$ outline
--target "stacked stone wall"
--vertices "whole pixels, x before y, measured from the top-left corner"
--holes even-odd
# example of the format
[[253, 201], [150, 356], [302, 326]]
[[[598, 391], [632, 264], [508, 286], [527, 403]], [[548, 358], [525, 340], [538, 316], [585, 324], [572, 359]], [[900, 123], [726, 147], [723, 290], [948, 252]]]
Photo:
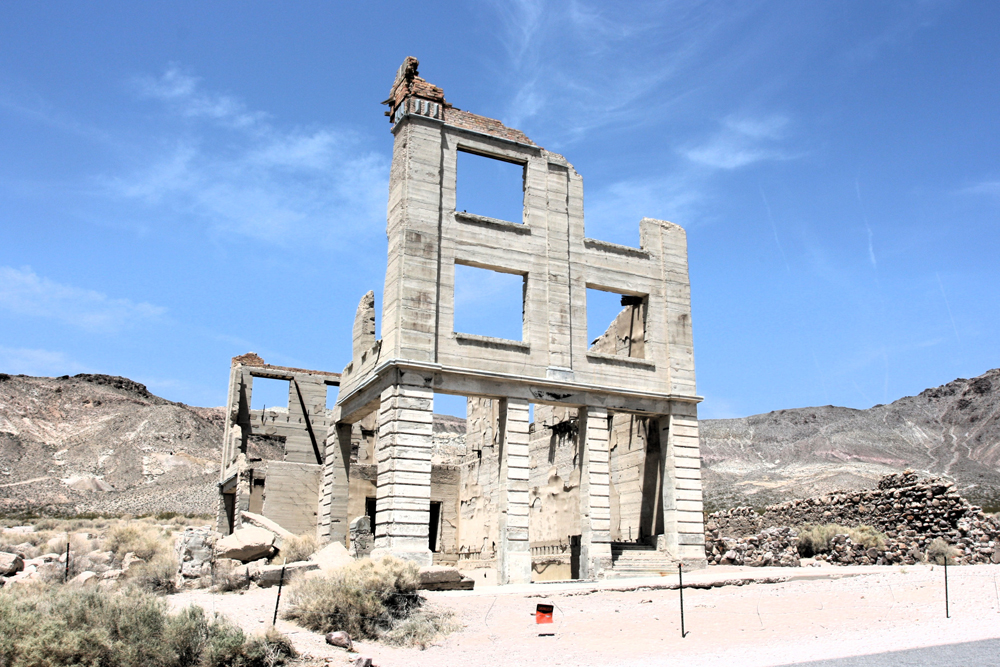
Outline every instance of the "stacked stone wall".
[[741, 507], [709, 514], [706, 529], [710, 564], [758, 564], [765, 552], [755, 553], [749, 546], [767, 541], [764, 535], [768, 530], [816, 525], [837, 524], [847, 527], [870, 526], [886, 536], [885, 547], [877, 548], [854, 543], [848, 535], [838, 535], [832, 540], [830, 553], [818, 555], [817, 559], [843, 564], [912, 564], [923, 559], [931, 542], [939, 537], [958, 550], [956, 561], [960, 564], [1000, 562], [1000, 521], [987, 515], [959, 495], [951, 483], [939, 478], [920, 479], [916, 473], [908, 471], [884, 477], [875, 489], [869, 491], [837, 492], [816, 498], [793, 500], [767, 507], [761, 515], [751, 508]]

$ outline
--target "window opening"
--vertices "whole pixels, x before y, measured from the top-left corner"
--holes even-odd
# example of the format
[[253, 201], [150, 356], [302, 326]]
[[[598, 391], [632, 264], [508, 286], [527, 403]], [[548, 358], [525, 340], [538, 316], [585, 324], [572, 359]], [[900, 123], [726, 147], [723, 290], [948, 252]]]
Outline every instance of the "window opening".
[[366, 497], [365, 502], [365, 515], [369, 517], [372, 530], [374, 530], [376, 510], [376, 497]]
[[523, 223], [524, 193], [524, 165], [459, 150], [457, 160], [456, 211], [494, 218], [515, 223]]
[[429, 529], [428, 533], [429, 539], [429, 550], [433, 553], [438, 552], [438, 541], [440, 528], [442, 503], [439, 501], [430, 501], [429, 524]]
[[527, 276], [459, 264], [455, 264], [454, 310], [454, 331], [518, 341], [523, 340], [525, 299]]
[[587, 287], [587, 331], [590, 342], [589, 351], [605, 354], [637, 358], [645, 358], [645, 320], [647, 299], [643, 296], [622, 294], [600, 289]]
[[251, 410], [261, 410], [267, 408], [278, 408], [287, 409], [288, 405], [290, 385], [290, 381], [268, 378], [254, 377], [251, 392]]

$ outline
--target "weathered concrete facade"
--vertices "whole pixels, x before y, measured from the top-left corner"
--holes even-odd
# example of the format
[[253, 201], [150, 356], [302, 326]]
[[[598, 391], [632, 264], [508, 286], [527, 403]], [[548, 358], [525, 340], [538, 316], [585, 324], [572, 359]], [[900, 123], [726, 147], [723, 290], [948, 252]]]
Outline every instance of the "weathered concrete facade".
[[[313, 530], [320, 515], [316, 502], [324, 475], [324, 442], [332, 424], [327, 409], [327, 390], [339, 385], [339, 374], [268, 365], [258, 356], [251, 353], [232, 359], [219, 490], [218, 530], [226, 535], [242, 525], [244, 512], [261, 514], [297, 534]], [[289, 382], [288, 408], [251, 410], [251, 400], [254, 377]]]
[[[253, 354], [233, 359], [220, 493], [219, 526], [224, 533], [241, 524], [243, 512], [262, 513], [296, 534], [315, 529], [322, 540], [349, 541], [349, 523], [366, 514], [373, 518], [375, 557], [388, 553], [424, 564], [452, 563], [481, 582], [509, 583], [650, 573], [681, 560], [693, 565], [705, 563], [697, 416], [685, 231], [677, 225], [647, 218], [641, 219], [639, 249], [585, 237], [582, 180], [570, 163], [498, 121], [452, 108], [442, 90], [418, 77], [416, 60], [409, 57], [398, 71], [387, 102], [394, 140], [387, 218], [388, 258], [382, 309], [382, 339], [376, 339], [374, 292], [363, 295], [355, 315], [351, 363], [339, 374], [269, 366]], [[519, 276], [523, 286], [522, 336], [516, 341], [455, 331], [455, 266], [470, 266]], [[523, 174], [523, 210], [518, 220], [501, 220], [455, 209], [460, 151], [519, 165]], [[605, 333], [591, 344], [587, 339], [587, 289], [618, 293], [623, 309]], [[290, 382], [288, 412], [249, 409], [253, 377], [279, 378]], [[467, 396], [466, 422], [433, 414], [435, 393]], [[326, 410], [326, 389], [340, 386], [335, 408]]]
[[[678, 225], [646, 218], [641, 221], [639, 249], [586, 238], [584, 228], [582, 179], [565, 159], [536, 145], [522, 133], [493, 120], [452, 108], [441, 90], [418, 77], [416, 60], [407, 59], [397, 74], [387, 103], [394, 139], [388, 210], [389, 251], [382, 314], [383, 339], [375, 341], [371, 298], [362, 299], [356, 322], [353, 360], [344, 371], [337, 406], [338, 427], [327, 452], [348, 451], [351, 424], [378, 413], [376, 550], [430, 564], [429, 537], [433, 405], [434, 393], [490, 398], [496, 406], [495, 460], [482, 459], [476, 477], [497, 479], [489, 505], [497, 518], [476, 528], [487, 542], [495, 542], [500, 582], [522, 582], [531, 580], [530, 512], [531, 480], [529, 404], [548, 405], [576, 410], [576, 531], [579, 577], [599, 577], [612, 566], [612, 539], [630, 535], [652, 538], [662, 554], [695, 563], [704, 561], [700, 464], [685, 232]], [[524, 300], [522, 340], [497, 339], [454, 331], [454, 266], [465, 265], [522, 276]], [[499, 220], [456, 209], [457, 156], [462, 151], [521, 165], [524, 176], [522, 219]], [[611, 345], [591, 348], [587, 340], [587, 287], [622, 294], [629, 331], [626, 341], [616, 325]], [[327, 501], [329, 539], [345, 539], [348, 474], [336, 464]], [[614, 468], [610, 449], [624, 435], [628, 419], [627, 433], [655, 434], [656, 456], [635, 449]], [[618, 522], [612, 528], [612, 484], [618, 489]], [[481, 535], [465, 539], [459, 525], [459, 545], [472, 548]], [[627, 479], [645, 480], [645, 492], [628, 489]], [[640, 513], [622, 525], [621, 507]]]

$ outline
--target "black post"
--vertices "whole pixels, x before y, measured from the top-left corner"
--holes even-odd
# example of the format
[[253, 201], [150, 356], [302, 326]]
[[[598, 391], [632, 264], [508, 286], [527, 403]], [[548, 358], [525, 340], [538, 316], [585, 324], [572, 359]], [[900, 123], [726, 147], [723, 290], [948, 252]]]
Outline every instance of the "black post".
[[285, 573], [285, 565], [283, 562], [282, 569], [280, 575], [278, 592], [276, 600], [275, 608], [272, 623], [273, 627], [276, 623], [281, 595]]
[[947, 568], [948, 558], [947, 552], [944, 557], [944, 580], [945, 592], [946, 614], [946, 618], [950, 618], [949, 604], [948, 593], [948, 572]]
[[68, 539], [66, 550], [66, 559], [64, 573], [64, 583], [68, 582], [68, 576], [70, 565], [70, 543]]
[[680, 602], [680, 621], [682, 638], [686, 637], [684, 618], [683, 591], [682, 564], [678, 563], [679, 586]]

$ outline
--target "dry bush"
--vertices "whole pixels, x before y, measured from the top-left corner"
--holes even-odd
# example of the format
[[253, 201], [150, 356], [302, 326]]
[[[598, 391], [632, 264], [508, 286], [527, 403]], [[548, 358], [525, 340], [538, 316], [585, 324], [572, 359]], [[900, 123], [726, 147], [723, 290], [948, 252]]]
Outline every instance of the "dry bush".
[[454, 621], [454, 614], [449, 610], [440, 611], [421, 608], [415, 610], [406, 618], [398, 622], [393, 628], [382, 635], [380, 640], [391, 645], [417, 647], [424, 650], [437, 639], [459, 629], [460, 625]]
[[174, 615], [168, 615], [166, 602], [144, 593], [133, 591], [125, 595], [98, 589], [43, 588], [37, 590], [21, 589], [0, 592], [0, 618], [4, 618], [4, 632], [0, 634], [0, 665], [7, 667], [44, 667], [62, 665], [88, 665], [109, 667], [275, 667], [293, 655], [288, 639], [276, 632], [248, 639], [240, 629], [220, 617], [209, 619], [199, 607], [189, 607]]
[[948, 544], [943, 538], [937, 537], [928, 546], [926, 553], [927, 560], [936, 564], [944, 565], [946, 561], [950, 564], [954, 563], [956, 557], [960, 554], [957, 548]]
[[885, 549], [887, 539], [886, 535], [867, 525], [863, 525], [856, 528], [849, 529], [848, 534], [852, 541], [856, 544], [861, 544], [865, 549], [874, 548], [881, 551]]
[[345, 631], [353, 637], [369, 639], [379, 639], [410, 616], [423, 603], [418, 593], [419, 571], [415, 564], [389, 557], [376, 562], [364, 559], [320, 577], [302, 579], [293, 584], [290, 596], [290, 605], [284, 616], [316, 632]]
[[277, 555], [272, 558], [272, 562], [277, 562], [277, 559], [285, 559], [288, 563], [307, 560], [309, 556], [316, 552], [319, 546], [318, 541], [314, 534], [306, 533], [295, 537], [284, 539]]
[[880, 550], [885, 548], [886, 536], [870, 526], [864, 525], [852, 528], [836, 524], [823, 524], [821, 525], [803, 525], [798, 530], [797, 545], [800, 556], [805, 557], [811, 557], [817, 554], [829, 553], [832, 538], [837, 535], [848, 535], [854, 543], [863, 545], [867, 549], [873, 547]]
[[116, 560], [120, 561], [127, 553], [132, 552], [136, 557], [149, 561], [161, 553], [169, 553], [172, 549], [172, 545], [157, 528], [138, 522], [124, 522], [112, 527], [107, 531], [103, 543], [103, 549], [114, 552]]
[[125, 581], [145, 591], [156, 594], [168, 595], [176, 592], [177, 586], [178, 564], [176, 558], [171, 555], [159, 554], [150, 561], [136, 564], [131, 566], [125, 576]]

